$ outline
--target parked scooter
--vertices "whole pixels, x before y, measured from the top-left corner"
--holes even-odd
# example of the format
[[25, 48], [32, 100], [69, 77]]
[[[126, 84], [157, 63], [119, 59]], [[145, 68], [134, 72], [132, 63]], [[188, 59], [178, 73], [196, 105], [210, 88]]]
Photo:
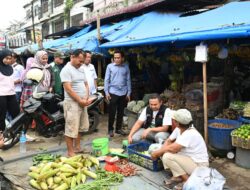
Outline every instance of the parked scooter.
[[[63, 135], [64, 131], [65, 123], [63, 111], [63, 103], [61, 98], [59, 95], [45, 92], [38, 92], [38, 85], [40, 80], [35, 80], [31, 76], [32, 80], [28, 79], [25, 80], [25, 85], [29, 85], [33, 86], [33, 94], [23, 105], [23, 112], [22, 112], [8, 124], [4, 132], [3, 131], [4, 139], [4, 145], [2, 149], [6, 150], [14, 146], [19, 140], [22, 131], [27, 132], [32, 121], [34, 120], [36, 125], [35, 130], [42, 136], [47, 137], [56, 136], [60, 134]], [[97, 131], [97, 127], [99, 123], [99, 115], [98, 106], [104, 99], [102, 93], [97, 93], [90, 98], [94, 101], [87, 107], [89, 116], [89, 132], [93, 132]]]

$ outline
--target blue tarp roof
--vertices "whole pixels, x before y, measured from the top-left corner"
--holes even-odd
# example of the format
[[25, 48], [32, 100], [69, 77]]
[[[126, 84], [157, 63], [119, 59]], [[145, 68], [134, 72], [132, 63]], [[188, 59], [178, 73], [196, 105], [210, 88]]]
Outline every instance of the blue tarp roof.
[[[43, 42], [43, 46], [45, 49], [54, 48], [58, 46], [62, 45], [68, 42], [68, 41], [83, 35], [90, 31], [92, 27], [93, 26], [87, 26], [78, 32], [73, 35], [69, 37], [63, 38], [58, 39], [45, 42]], [[31, 51], [37, 51], [39, 49], [38, 44], [33, 44], [31, 45], [30, 45], [19, 48], [14, 49], [15, 52], [19, 54], [19, 53], [23, 52], [27, 49]]]
[[[101, 49], [99, 47], [97, 36], [97, 29], [95, 29], [83, 35], [79, 35], [75, 38], [70, 39], [65, 42], [62, 44], [53, 47], [62, 51], [65, 51], [69, 49], [69, 47], [72, 49], [82, 49], [87, 50], [98, 53], [101, 53]], [[103, 26], [102, 25], [100, 30], [101, 32], [101, 36], [102, 38], [106, 38], [108, 36], [113, 34], [113, 33], [123, 29], [130, 23], [130, 20], [125, 20], [127, 21], [123, 21], [116, 24], [108, 24]]]
[[133, 46], [168, 42], [200, 40], [207, 40], [229, 38], [235, 38], [250, 37], [250, 2], [234, 2], [225, 5], [219, 8], [196, 15], [184, 17], [181, 17], [177, 14], [171, 14], [152, 12], [146, 14], [136, 18], [136, 20], [140, 23], [132, 22], [130, 26], [123, 31], [119, 31], [119, 32], [105, 38], [110, 41], [101, 45], [102, 48], [106, 48], [126, 46]]

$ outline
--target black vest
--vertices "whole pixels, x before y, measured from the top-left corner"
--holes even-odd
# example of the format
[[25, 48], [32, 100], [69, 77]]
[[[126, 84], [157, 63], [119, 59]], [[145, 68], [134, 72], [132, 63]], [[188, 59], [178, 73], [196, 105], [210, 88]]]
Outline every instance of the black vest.
[[[161, 106], [155, 118], [155, 127], [163, 126], [162, 125], [165, 111], [167, 107], [165, 105], [161, 105]], [[153, 119], [153, 112], [149, 106], [146, 109], [146, 120], [144, 124], [143, 128], [148, 129], [146, 128], [150, 127], [151, 124]]]

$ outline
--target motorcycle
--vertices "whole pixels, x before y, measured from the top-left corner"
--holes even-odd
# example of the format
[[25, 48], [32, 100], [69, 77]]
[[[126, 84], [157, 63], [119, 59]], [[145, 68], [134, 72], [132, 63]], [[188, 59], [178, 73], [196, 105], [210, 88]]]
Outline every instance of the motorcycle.
[[[25, 80], [26, 85], [35, 86], [32, 97], [25, 101], [23, 105], [23, 111], [7, 125], [5, 131], [3, 132], [4, 140], [4, 145], [1, 149], [6, 150], [14, 146], [18, 142], [23, 130], [26, 133], [29, 128], [29, 126], [34, 119], [36, 125], [35, 129], [38, 133], [40, 135], [48, 138], [52, 136], [63, 135], [64, 131], [65, 123], [63, 111], [63, 103], [62, 99], [59, 95], [45, 92], [37, 92], [37, 81], [31, 80]], [[102, 93], [97, 93], [90, 98], [93, 99], [92, 103], [87, 107], [89, 118], [89, 133], [98, 131], [97, 127], [99, 123], [99, 113], [98, 106], [104, 99]]]

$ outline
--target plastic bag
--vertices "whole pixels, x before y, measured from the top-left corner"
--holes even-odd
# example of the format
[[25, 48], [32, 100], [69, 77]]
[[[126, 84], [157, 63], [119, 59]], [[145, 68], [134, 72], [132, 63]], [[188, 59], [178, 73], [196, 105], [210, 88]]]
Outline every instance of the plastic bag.
[[197, 167], [193, 172], [183, 187], [183, 190], [222, 190], [224, 185], [226, 181], [224, 177], [215, 169], [207, 167]]
[[159, 141], [159, 143], [154, 143], [149, 146], [148, 153], [150, 154], [155, 151], [160, 149], [161, 148], [164, 141], [164, 140], [160, 138]]

